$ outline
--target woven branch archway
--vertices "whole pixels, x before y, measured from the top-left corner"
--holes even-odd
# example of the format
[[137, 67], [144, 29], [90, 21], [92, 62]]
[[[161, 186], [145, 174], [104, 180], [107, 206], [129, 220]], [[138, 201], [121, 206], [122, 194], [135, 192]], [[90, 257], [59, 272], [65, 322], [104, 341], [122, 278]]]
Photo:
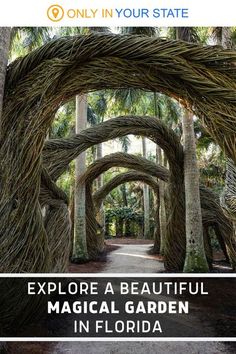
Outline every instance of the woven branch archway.
[[[184, 197], [183, 174], [183, 149], [176, 134], [156, 118], [148, 117], [138, 117], [126, 116], [114, 118], [98, 125], [94, 128], [87, 129], [77, 136], [73, 138], [65, 139], [57, 139], [47, 142], [44, 149], [44, 158], [47, 163], [47, 167], [53, 179], [57, 179], [60, 174], [68, 167], [68, 165], [76, 156], [87, 148], [98, 143], [129, 134], [134, 134], [146, 136], [162, 147], [164, 149], [169, 161], [170, 169], [169, 185], [171, 202], [171, 221], [168, 225], [169, 229], [168, 236], [168, 241], [170, 253], [167, 257], [172, 262], [178, 262], [178, 257], [173, 258], [173, 254], [179, 254], [179, 262], [175, 269], [181, 269], [181, 263], [183, 262], [185, 251], [185, 223], [180, 224], [179, 220], [183, 220], [184, 210]], [[232, 245], [232, 235], [229, 231], [229, 239], [225, 236], [230, 249], [235, 249], [235, 244]], [[95, 232], [96, 227], [95, 222], [87, 222], [95, 227], [91, 227], [91, 232]], [[178, 228], [176, 231], [176, 221], [178, 224]], [[176, 240], [182, 240], [179, 244]], [[95, 172], [90, 173], [93, 177]], [[87, 199], [91, 198], [90, 193]], [[231, 250], [230, 254], [235, 254]], [[149, 174], [153, 173], [149, 170]], [[171, 236], [175, 234], [174, 238]]]
[[113, 167], [121, 167], [125, 168], [134, 169], [137, 171], [149, 174], [149, 176], [154, 176], [158, 178], [164, 179], [168, 179], [168, 171], [164, 167], [155, 165], [154, 163], [150, 164], [148, 160], [142, 157], [137, 156], [124, 153], [114, 153], [95, 161], [94, 163], [90, 165], [86, 171], [81, 177], [78, 182], [86, 185], [86, 230], [88, 250], [89, 256], [96, 259], [98, 253], [102, 251], [104, 246], [104, 242], [103, 235], [98, 236], [98, 226], [95, 215], [96, 213], [93, 201], [92, 194], [92, 185], [94, 180], [100, 175], [106, 171]]
[[148, 138], [160, 146], [164, 150], [170, 165], [170, 170], [177, 171], [183, 174], [178, 170], [182, 169], [183, 161], [183, 149], [179, 140], [180, 138], [169, 128], [165, 124], [155, 117], [143, 116], [131, 116], [130, 115], [113, 118], [83, 131], [79, 134], [73, 137], [64, 139], [55, 139], [46, 141], [43, 151], [43, 163], [53, 180], [57, 180], [62, 173], [68, 168], [69, 163], [73, 160], [82, 152], [94, 145], [110, 140], [130, 134], [143, 136]]
[[[57, 139], [47, 142], [43, 152], [44, 160], [44, 164], [47, 168], [51, 177], [55, 180], [65, 171], [71, 161], [80, 153], [92, 145], [128, 134], [134, 134], [147, 137], [156, 143], [164, 150], [169, 162], [170, 173], [169, 186], [171, 202], [171, 216], [169, 224], [168, 222], [167, 242], [169, 246], [170, 254], [166, 256], [166, 268], [173, 270], [181, 270], [183, 265], [185, 252], [185, 222], [180, 224], [176, 231], [174, 220], [181, 220], [184, 214], [184, 195], [183, 172], [183, 149], [179, 142], [179, 137], [170, 129], [166, 127], [164, 123], [157, 119], [152, 117], [125, 116], [115, 118], [100, 124], [93, 128], [87, 129], [73, 138], [65, 139]], [[95, 229], [95, 223], [93, 228], [91, 225], [91, 234]], [[174, 235], [175, 228], [175, 239], [170, 235]], [[171, 257], [174, 252], [175, 258]], [[175, 242], [176, 238], [180, 242]]]
[[[139, 172], [136, 170], [130, 170], [130, 171], [118, 174], [105, 184], [98, 190], [93, 194], [93, 201], [96, 215], [98, 213], [100, 208], [103, 201], [106, 197], [112, 190], [125, 183], [132, 182], [141, 182], [146, 184], [153, 190], [155, 198], [154, 206], [155, 210], [154, 218], [156, 226], [154, 232], [154, 243], [153, 250], [155, 250], [155, 253], [158, 253], [160, 249], [160, 236], [159, 213], [159, 186], [156, 180], [147, 173]], [[156, 166], [156, 173], [159, 177], [158, 178], [162, 179], [168, 177], [168, 171], [166, 177], [163, 172], [164, 170], [158, 166]], [[132, 158], [132, 155], [129, 156]]]
[[133, 87], [162, 92], [168, 95], [178, 98], [184, 105], [188, 105], [207, 125], [212, 136], [216, 137], [219, 144], [223, 146], [236, 163], [235, 134], [236, 128], [231, 124], [235, 122], [235, 101], [236, 79], [235, 67], [236, 53], [219, 47], [205, 46], [178, 41], [173, 41], [137, 36], [125, 36], [109, 34], [92, 34], [71, 38], [62, 38], [51, 42], [22, 59], [18, 59], [9, 66], [7, 81], [7, 94], [16, 88], [26, 94], [29, 82], [34, 83], [35, 93], [30, 92], [28, 106], [36, 100], [43, 93], [46, 99], [53, 99], [52, 92], [54, 97], [52, 111], [58, 107], [59, 99], [63, 101], [79, 92], [107, 88]]
[[[169, 182], [169, 172], [166, 168], [157, 165], [153, 162], [141, 157], [124, 153], [115, 153], [106, 156], [96, 161], [88, 167], [87, 171], [82, 175], [78, 182], [86, 185], [86, 213], [87, 231], [88, 245], [90, 245], [89, 252], [91, 257], [97, 257], [98, 253], [102, 250], [103, 244], [103, 240], [97, 236], [97, 224], [95, 215], [96, 213], [94, 203], [92, 196], [92, 183], [98, 176], [112, 167], [116, 166], [130, 168], [146, 173], [150, 176], [158, 178], [166, 182]], [[222, 248], [227, 258], [234, 260], [236, 255], [236, 244], [233, 235], [232, 225], [224, 215], [220, 206], [216, 196], [207, 188], [201, 186], [200, 190], [202, 207], [203, 223], [205, 227], [213, 226]], [[169, 194], [170, 201], [169, 204], [169, 218], [167, 227], [169, 231], [169, 235], [167, 242], [173, 242], [168, 245], [168, 249], [165, 255], [166, 261], [173, 262], [173, 259], [180, 258], [181, 254], [176, 254], [176, 247], [181, 248], [182, 252], [182, 262], [184, 261], [185, 245], [185, 238], [176, 237], [176, 230], [185, 228], [185, 222], [184, 218], [175, 218], [172, 207], [173, 202], [172, 195]], [[98, 204], [100, 199], [99, 195], [103, 196], [106, 191], [110, 189], [113, 184], [120, 180], [119, 175], [105, 185], [98, 192]], [[184, 195], [178, 195], [178, 201], [184, 201]], [[183, 203], [179, 203], [178, 208], [184, 208]], [[171, 246], [175, 243], [175, 248]], [[176, 183], [179, 182], [177, 178]]]
[[[181, 270], [183, 266], [185, 253], [185, 222], [179, 224], [178, 230], [175, 226], [175, 220], [182, 220], [184, 213], [183, 154], [183, 149], [179, 141], [179, 137], [161, 121], [156, 118], [145, 116], [146, 117], [134, 116], [121, 116], [107, 121], [85, 130], [78, 135], [74, 137], [66, 139], [56, 139], [46, 142], [43, 152], [44, 164], [49, 172], [50, 176], [55, 180], [65, 171], [71, 161], [78, 156], [81, 152], [95, 144], [119, 137], [129, 134], [134, 134], [147, 137], [156, 143], [164, 150], [168, 160], [170, 173], [169, 182], [169, 189], [171, 210], [170, 212], [171, 216], [167, 228], [167, 242], [169, 246], [166, 255], [166, 261], [165, 266], [170, 270]], [[86, 224], [91, 225], [91, 234], [96, 228], [95, 223], [91, 224], [89, 222]], [[175, 229], [175, 238], [172, 237]], [[175, 258], [171, 257], [174, 252]]]
[[[223, 251], [227, 260], [229, 256], [232, 264], [235, 264], [232, 261], [235, 257], [236, 253], [236, 246], [233, 237], [233, 232], [232, 225], [224, 215], [221, 209], [218, 198], [207, 188], [201, 186], [200, 189], [202, 211], [203, 225], [206, 230], [209, 226], [213, 226], [217, 237]], [[120, 185], [132, 181], [145, 181], [154, 191], [156, 195], [156, 199], [160, 197], [158, 191], [159, 187], [157, 183], [150, 175], [161, 179], [166, 182], [168, 181], [168, 171], [167, 168], [164, 174], [164, 168], [161, 174], [158, 173], [158, 166], [156, 166], [156, 173], [154, 167], [149, 164], [150, 170], [146, 172], [148, 175], [140, 172], [134, 171], [122, 173], [114, 177], [93, 194], [93, 200], [96, 212], [100, 209], [102, 202], [111, 191]], [[160, 241], [159, 218], [157, 212], [157, 229], [155, 233], [154, 248], [155, 252], [158, 252], [160, 248]], [[205, 246], [209, 261], [212, 255], [209, 249], [210, 240], [205, 238]]]
[[[152, 177], [149, 174], [131, 170], [130, 171], [118, 174], [106, 183], [99, 189], [93, 194], [93, 200], [96, 212], [99, 210], [103, 201], [106, 197], [112, 190], [125, 183], [138, 181], [143, 182], [147, 184], [152, 188], [155, 193], [157, 198], [158, 198], [158, 191], [159, 187], [157, 181]], [[159, 178], [163, 180], [163, 175], [160, 174]], [[168, 177], [168, 171], [167, 173], [167, 179]], [[157, 172], [158, 170], [158, 166], [157, 166]]]
[[159, 91], [176, 98], [195, 112], [206, 124], [211, 134], [226, 151], [229, 157], [236, 161], [235, 120], [235, 88], [235, 68], [234, 63], [236, 56], [234, 52], [225, 51], [218, 47], [206, 47], [175, 41], [168, 41], [146, 37], [93, 34], [93, 35], [59, 39], [51, 42], [22, 59], [18, 59], [9, 66], [7, 75], [3, 114], [0, 124], [0, 157], [1, 161], [0, 174], [2, 188], [0, 192], [0, 222], [1, 226], [0, 237], [1, 246], [0, 269], [10, 271], [37, 272], [52, 271], [48, 255], [48, 241], [42, 218], [39, 201], [42, 165], [41, 158], [45, 138], [54, 116], [60, 105], [64, 103], [77, 94], [97, 89], [134, 87], [154, 91]]
[[[39, 200], [41, 186], [42, 162], [42, 152], [46, 136], [58, 108], [77, 94], [105, 88], [123, 88], [130, 87], [162, 92], [177, 99], [195, 113], [206, 125], [210, 133], [225, 150], [228, 156], [236, 163], [236, 136], [235, 132], [236, 102], [235, 63], [236, 53], [224, 50], [218, 47], [207, 47], [175, 41], [169, 41], [145, 37], [96, 34], [58, 39], [49, 43], [23, 58], [17, 60], [8, 67], [4, 97], [4, 108], [0, 123], [0, 226], [0, 272], [55, 272], [51, 259], [48, 233], [45, 227]], [[60, 199], [61, 207], [54, 209], [54, 216], [60, 216], [63, 199]]]

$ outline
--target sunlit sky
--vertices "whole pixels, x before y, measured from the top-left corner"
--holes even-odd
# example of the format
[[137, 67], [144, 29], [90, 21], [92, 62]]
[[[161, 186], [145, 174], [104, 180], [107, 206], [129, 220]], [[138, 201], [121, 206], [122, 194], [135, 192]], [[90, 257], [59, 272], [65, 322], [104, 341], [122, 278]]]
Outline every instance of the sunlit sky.
[[[122, 151], [121, 143], [117, 140], [113, 140], [115, 141], [111, 141], [103, 143], [103, 155], [106, 155], [114, 152], [118, 152]], [[130, 135], [129, 136], [131, 143], [129, 147], [128, 153], [137, 154], [141, 154], [142, 156], [142, 142], [141, 138], [137, 138], [136, 136]], [[146, 139], [147, 145], [147, 152], [148, 156], [150, 154], [155, 155], [156, 151], [156, 146], [153, 142], [148, 139]]]

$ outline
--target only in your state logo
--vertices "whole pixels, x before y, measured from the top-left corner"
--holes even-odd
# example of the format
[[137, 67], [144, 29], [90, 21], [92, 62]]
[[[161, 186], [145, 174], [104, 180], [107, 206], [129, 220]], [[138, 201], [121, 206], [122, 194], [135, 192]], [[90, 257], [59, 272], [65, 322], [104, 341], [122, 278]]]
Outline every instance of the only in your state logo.
[[55, 4], [55, 5], [50, 6], [47, 11], [47, 15], [50, 20], [54, 22], [58, 22], [62, 20], [64, 16], [64, 9], [59, 5]]

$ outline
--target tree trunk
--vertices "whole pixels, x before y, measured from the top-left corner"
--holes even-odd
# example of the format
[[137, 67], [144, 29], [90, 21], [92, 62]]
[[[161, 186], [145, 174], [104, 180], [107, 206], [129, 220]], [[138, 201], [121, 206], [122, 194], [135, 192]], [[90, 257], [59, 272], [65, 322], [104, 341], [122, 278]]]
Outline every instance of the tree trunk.
[[197, 164], [195, 139], [193, 121], [193, 115], [186, 110], [184, 111], [182, 124], [183, 128], [184, 148], [184, 169], [185, 191], [186, 219], [186, 255], [184, 267], [184, 272], [206, 272], [209, 270], [206, 258], [204, 247], [203, 236], [202, 221], [199, 186], [199, 172]]
[[[144, 239], [148, 239], [150, 236], [150, 212], [149, 193], [149, 189], [148, 185], [144, 184], [143, 187], [143, 196], [144, 214]], [[142, 137], [142, 143], [143, 157], [146, 158], [147, 158], [146, 139], [147, 138]]]
[[214, 30], [215, 34], [216, 44], [221, 46], [225, 49], [233, 48], [232, 47], [231, 30], [231, 28], [229, 27], [216, 27]]
[[[121, 185], [121, 189], [123, 202], [124, 207], [128, 207], [127, 192], [126, 188], [126, 184], [125, 183]], [[130, 220], [128, 219], [124, 221], [124, 235], [125, 237], [129, 237], [131, 236], [130, 225]]]
[[161, 241], [160, 232], [160, 224], [159, 220], [160, 206], [160, 194], [158, 189], [158, 194], [154, 193], [154, 204], [156, 212], [156, 214], [154, 219], [155, 225], [156, 223], [154, 230], [154, 243], [152, 248], [151, 248], [149, 253], [152, 254], [159, 254], [160, 252]]
[[[165, 253], [166, 230], [167, 229], [166, 214], [166, 210], [164, 197], [165, 193], [165, 182], [160, 180], [159, 179], [158, 185], [159, 183], [159, 198], [160, 202], [159, 213], [160, 233], [160, 254], [164, 255]], [[163, 165], [162, 150], [157, 144], [156, 149], [156, 158], [157, 162], [160, 166]]]
[[[164, 255], [165, 251], [164, 250], [164, 246], [166, 238], [167, 223], [166, 214], [166, 209], [164, 197], [165, 191], [165, 185], [163, 181], [159, 180], [158, 182], [159, 186], [159, 196], [158, 205], [157, 212], [158, 210], [157, 220], [159, 224], [156, 231], [155, 240], [156, 240], [159, 235], [159, 253]], [[153, 95], [154, 99], [154, 114], [157, 118], [161, 119], [161, 111], [159, 106], [158, 105], [158, 100], [156, 92], [155, 91]], [[157, 144], [156, 147], [156, 163], [160, 165], [163, 165], [162, 152], [161, 148]], [[155, 241], [154, 246], [154, 249], [158, 249], [157, 245], [157, 241]]]
[[73, 184], [70, 188], [70, 197], [69, 202], [70, 200], [69, 207], [69, 213], [71, 224], [71, 234], [70, 239], [71, 237], [70, 250], [70, 254], [69, 258], [71, 259], [73, 254], [73, 250], [74, 236], [74, 228], [75, 215], [74, 217], [75, 211], [75, 197], [74, 186]]
[[92, 150], [93, 162], [95, 162], [97, 158], [97, 146], [95, 145], [96, 146], [92, 146]]
[[0, 121], [1, 123], [2, 104], [3, 104], [4, 88], [6, 71], [8, 59], [8, 54], [10, 42], [11, 27], [0, 27]]
[[[78, 157], [75, 162], [75, 197], [74, 204], [75, 202], [74, 217], [74, 237], [73, 246], [72, 261], [76, 263], [84, 262], [88, 260], [88, 256], [86, 234], [86, 223], [85, 190], [85, 185], [77, 185], [77, 182], [80, 176], [85, 172], [86, 168], [86, 152], [82, 152]], [[87, 95], [82, 95], [80, 96], [76, 96], [76, 134], [79, 134], [82, 130], [86, 128], [87, 118]]]
[[[100, 209], [97, 215], [98, 221], [99, 225], [100, 224], [103, 236], [104, 238], [105, 234], [105, 216], [103, 202], [100, 207]], [[97, 145], [97, 159], [101, 159], [103, 156], [102, 143], [101, 143]], [[101, 173], [97, 179], [97, 189], [100, 189], [103, 185], [103, 173], [102, 175]]]

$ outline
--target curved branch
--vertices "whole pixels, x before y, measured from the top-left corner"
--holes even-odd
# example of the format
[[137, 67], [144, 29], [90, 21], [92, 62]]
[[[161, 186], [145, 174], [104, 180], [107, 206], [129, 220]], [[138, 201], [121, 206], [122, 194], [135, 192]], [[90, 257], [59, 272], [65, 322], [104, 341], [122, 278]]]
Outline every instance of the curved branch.
[[129, 134], [133, 134], [146, 137], [150, 139], [160, 146], [165, 152], [168, 159], [171, 170], [175, 170], [177, 174], [183, 164], [183, 150], [177, 135], [162, 122], [155, 117], [125, 116], [114, 118], [83, 131], [79, 134], [71, 138], [65, 139], [54, 139], [46, 142], [43, 152], [44, 163], [53, 179], [56, 180], [66, 169], [71, 161], [88, 148], [96, 144]]
[[[92, 183], [99, 175], [111, 168], [116, 166], [130, 168], [140, 172], [148, 174], [150, 176], [159, 178], [166, 182], [170, 181], [170, 172], [166, 168], [157, 165], [153, 162], [141, 157], [124, 153], [115, 153], [106, 156], [96, 161], [88, 167], [86, 171], [76, 183], [86, 184], [86, 212], [87, 232], [88, 242], [91, 246], [89, 251], [93, 259], [96, 256], [98, 251], [96, 237], [98, 226], [96, 220], [94, 202], [92, 196]], [[224, 216], [218, 200], [214, 193], [202, 185], [200, 188], [201, 204], [203, 211], [203, 225], [217, 227], [217, 237], [226, 256], [228, 258], [227, 252], [232, 261], [236, 253], [236, 244], [234, 239], [232, 225], [228, 219]], [[183, 205], [184, 195], [184, 189], [181, 194], [176, 195], [176, 190], [173, 189], [173, 195], [170, 195], [170, 214], [169, 223], [171, 226], [169, 243], [171, 239], [177, 247], [182, 247], [181, 239], [178, 233], [178, 230], [184, 229], [185, 222], [183, 217], [178, 219], [172, 209], [174, 202], [176, 205], [174, 211], [180, 212], [184, 213]], [[104, 193], [109, 188], [114, 184], [112, 180], [105, 185], [97, 193], [98, 197]], [[183, 183], [177, 175], [175, 185]], [[173, 256], [173, 250], [171, 247], [168, 255]], [[119, 178], [119, 174], [115, 179], [115, 183]], [[185, 239], [183, 236], [183, 243]], [[175, 201], [179, 201], [179, 204]], [[227, 246], [228, 252], [225, 246]]]
[[157, 165], [153, 162], [146, 159], [146, 158], [126, 153], [119, 152], [117, 153], [113, 153], [105, 156], [97, 160], [89, 166], [84, 174], [80, 178], [77, 182], [79, 184], [90, 184], [100, 175], [109, 169], [113, 167], [121, 167], [125, 168], [134, 169], [141, 172], [149, 174], [151, 176], [159, 178], [168, 182], [169, 174], [168, 170], [164, 167]]
[[[120, 185], [124, 183], [130, 182], [139, 181], [143, 182], [149, 185], [154, 191], [158, 198], [159, 188], [158, 183], [148, 174], [131, 170], [131, 171], [126, 172], [118, 175], [114, 177], [109, 181], [105, 184], [93, 194], [93, 199], [96, 210], [100, 209], [101, 205], [102, 202], [111, 191]], [[159, 178], [163, 179], [163, 174], [158, 175], [160, 176], [156, 175], [157, 178]], [[168, 177], [168, 172], [166, 173], [167, 177]], [[157, 165], [157, 171], [158, 169], [159, 165], [158, 167]]]
[[49, 126], [52, 120], [52, 114], [64, 103], [69, 99], [79, 93], [106, 88], [125, 88], [130, 87], [162, 92], [177, 99], [190, 108], [207, 126], [211, 134], [227, 151], [229, 156], [236, 161], [235, 136], [235, 101], [236, 79], [235, 68], [236, 53], [218, 47], [197, 45], [179, 41], [175, 41], [129, 35], [125, 36], [110, 34], [89, 34], [91, 35], [56, 39], [36, 50], [25, 57], [17, 60], [10, 65], [8, 69], [5, 100], [5, 105], [9, 117], [13, 114], [17, 105], [18, 116], [32, 112], [34, 121], [40, 120], [42, 131]]

